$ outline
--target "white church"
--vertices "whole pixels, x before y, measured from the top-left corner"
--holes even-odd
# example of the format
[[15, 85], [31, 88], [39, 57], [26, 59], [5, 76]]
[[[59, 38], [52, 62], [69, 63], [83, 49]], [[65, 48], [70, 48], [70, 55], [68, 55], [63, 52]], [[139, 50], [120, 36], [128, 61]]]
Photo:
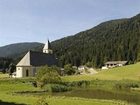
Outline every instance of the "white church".
[[28, 51], [28, 52], [21, 60], [16, 66], [16, 71], [14, 76], [12, 77], [18, 78], [27, 77], [31, 77], [35, 76], [36, 72], [37, 72], [37, 68], [40, 68], [38, 67], [46, 65], [50, 66], [57, 65], [58, 60], [55, 57], [51, 48], [51, 46], [49, 40], [48, 40], [43, 49], [43, 52]]

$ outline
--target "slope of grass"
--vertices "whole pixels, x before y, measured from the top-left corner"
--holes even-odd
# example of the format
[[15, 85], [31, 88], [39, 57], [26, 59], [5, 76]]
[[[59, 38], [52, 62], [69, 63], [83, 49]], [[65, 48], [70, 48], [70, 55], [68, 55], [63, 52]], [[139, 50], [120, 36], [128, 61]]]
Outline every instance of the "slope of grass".
[[79, 98], [73, 97], [75, 98], [67, 97], [54, 97], [47, 99], [48, 104], [51, 105], [130, 105], [132, 104], [128, 104], [127, 102], [118, 101], [114, 100], [106, 100], [92, 99]]
[[132, 65], [129, 65], [121, 67], [111, 69], [103, 71], [102, 70], [99, 74], [95, 75], [95, 79], [96, 77], [100, 79], [115, 80], [129, 79], [134, 80], [140, 80], [140, 62]]
[[107, 80], [120, 80], [125, 79], [136, 80], [140, 80], [140, 62], [132, 65], [129, 65], [121, 67], [119, 67], [111, 69], [99, 71], [100, 72], [94, 75], [83, 75], [67, 76], [63, 77], [63, 80], [66, 81], [71, 81], [86, 80], [92, 80], [96, 79]]
[[[33, 87], [31, 83], [29, 81], [31, 80], [25, 79], [0, 79], [0, 100], [4, 102], [13, 102], [19, 104], [35, 105], [36, 101], [43, 95], [33, 95], [27, 94], [29, 95], [25, 94], [23, 95], [21, 94], [16, 94], [13, 92], [28, 91], [37, 91], [41, 89], [39, 88], [37, 88]], [[74, 104], [79, 105], [118, 105], [120, 103], [125, 103], [125, 104], [122, 105], [130, 105], [126, 103], [125, 102], [119, 101], [104, 100], [94, 99], [77, 98], [63, 97], [56, 97], [50, 96], [52, 97], [45, 95], [48, 98], [46, 98], [49, 105], [76, 105]], [[44, 97], [44, 94], [43, 96]]]
[[1, 81], [0, 79], [0, 100], [4, 101], [5, 102], [9, 102], [22, 103], [26, 103], [30, 104], [37, 98], [33, 97], [29, 97], [31, 98], [25, 96], [19, 95], [15, 95], [14, 92], [19, 91], [27, 91], [27, 90], [29, 91], [38, 90], [38, 88], [34, 88], [30, 83], [27, 82], [26, 84], [23, 80], [19, 81], [18, 79], [5, 79], [7, 80], [2, 79]]
[[[31, 83], [29, 81], [33, 80], [31, 78], [27, 79], [9, 79], [7, 74], [0, 74], [0, 100], [4, 101], [5, 102], [10, 102], [21, 103], [25, 104], [34, 105], [36, 101], [40, 98], [40, 96], [36, 96], [28, 94], [29, 95], [14, 94], [14, 92], [23, 91], [37, 91], [41, 89], [33, 87]], [[65, 81], [69, 81], [88, 80], [92, 80], [99, 79], [102, 81], [98, 84], [103, 84], [101, 83], [107, 84], [107, 87], [110, 84], [112, 84], [112, 82], [108, 82], [108, 80], [113, 80], [111, 81], [127, 79], [134, 80], [140, 80], [140, 63], [137, 63], [137, 64], [120, 67], [107, 70], [100, 71], [98, 74], [92, 75], [85, 75], [67, 76], [61, 78]], [[51, 97], [47, 98], [47, 103], [48, 101], [49, 105], [87, 105], [122, 105], [120, 104], [126, 105], [130, 105], [128, 104], [123, 102], [106, 100], [92, 99], [79, 98], [61, 97]], [[106, 81], [107, 83], [103, 82]]]
[[0, 73], [0, 79], [4, 79], [9, 77], [9, 75], [7, 74]]

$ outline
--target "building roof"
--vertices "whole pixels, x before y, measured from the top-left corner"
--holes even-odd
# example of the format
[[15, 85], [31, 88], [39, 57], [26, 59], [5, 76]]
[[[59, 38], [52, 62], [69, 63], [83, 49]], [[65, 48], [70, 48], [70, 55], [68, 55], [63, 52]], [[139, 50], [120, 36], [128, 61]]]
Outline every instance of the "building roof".
[[48, 40], [43, 49], [51, 49], [51, 45], [49, 41], [50, 40]]
[[30, 51], [21, 59], [21, 61], [16, 65], [19, 66], [37, 66], [35, 67], [46, 65], [50, 66], [55, 65], [57, 65], [57, 60], [53, 54], [48, 54], [40, 52]]
[[110, 64], [125, 64], [129, 61], [109, 61], [105, 63], [105, 65]]

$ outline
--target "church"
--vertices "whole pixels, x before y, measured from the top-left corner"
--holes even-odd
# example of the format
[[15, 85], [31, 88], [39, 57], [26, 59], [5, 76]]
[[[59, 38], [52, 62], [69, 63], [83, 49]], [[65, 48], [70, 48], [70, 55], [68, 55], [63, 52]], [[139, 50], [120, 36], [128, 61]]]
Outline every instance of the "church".
[[58, 61], [55, 57], [51, 48], [51, 44], [50, 44], [49, 40], [48, 40], [43, 49], [43, 52], [28, 51], [28, 52], [21, 60], [16, 66], [16, 73], [15, 78], [30, 77], [36, 76], [35, 75], [36, 73], [38, 68], [41, 66], [47, 65], [50, 66], [57, 65]]

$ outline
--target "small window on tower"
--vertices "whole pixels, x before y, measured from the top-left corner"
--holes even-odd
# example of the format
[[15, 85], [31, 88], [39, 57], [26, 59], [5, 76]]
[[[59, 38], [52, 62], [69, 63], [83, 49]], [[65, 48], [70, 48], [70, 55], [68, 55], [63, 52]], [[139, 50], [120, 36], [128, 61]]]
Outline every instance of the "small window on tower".
[[20, 70], [20, 68], [17, 69]]

